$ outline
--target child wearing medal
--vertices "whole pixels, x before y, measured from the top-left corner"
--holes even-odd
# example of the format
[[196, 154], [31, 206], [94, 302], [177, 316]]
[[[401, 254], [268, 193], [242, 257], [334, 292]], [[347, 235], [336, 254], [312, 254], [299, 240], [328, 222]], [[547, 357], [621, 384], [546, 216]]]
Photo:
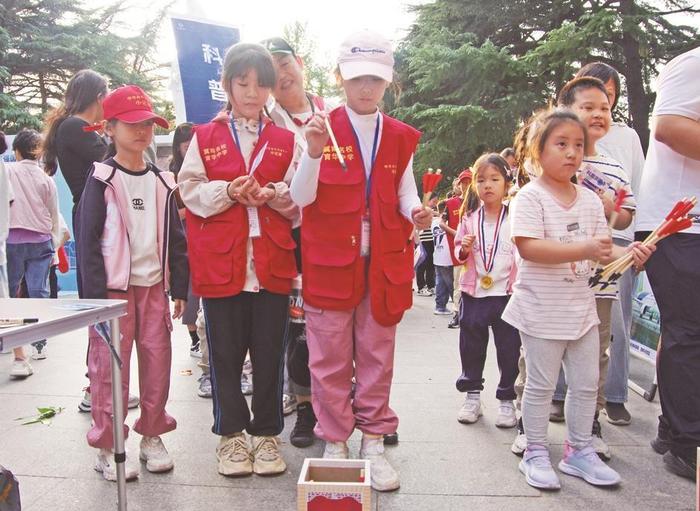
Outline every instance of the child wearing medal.
[[[187, 209], [186, 222], [194, 294], [201, 296], [207, 330], [214, 419], [213, 432], [221, 437], [216, 451], [219, 473], [226, 476], [265, 475], [284, 473], [286, 465], [279, 451], [277, 435], [283, 430], [282, 399], [282, 370], [285, 332], [291, 284], [297, 273], [291, 229], [299, 211], [291, 201], [287, 184], [293, 172], [294, 134], [276, 126], [261, 114], [276, 80], [271, 54], [262, 45], [238, 43], [227, 50], [222, 71], [222, 85], [228, 96], [231, 111], [209, 123], [197, 126], [179, 173], [181, 197]], [[251, 413], [241, 389], [241, 373], [248, 350], [255, 376]]]
[[458, 414], [458, 421], [466, 424], [475, 423], [482, 414], [480, 394], [484, 387], [483, 373], [489, 337], [489, 326], [493, 331], [499, 368], [501, 376], [496, 393], [499, 404], [495, 426], [508, 428], [516, 426], [514, 383], [518, 373], [518, 363], [520, 340], [517, 330], [502, 320], [501, 315], [508, 302], [516, 272], [514, 256], [514, 246], [511, 242], [507, 206], [503, 205], [511, 182], [509, 164], [497, 153], [483, 154], [472, 167], [473, 178], [465, 202], [466, 214], [462, 217], [455, 236], [455, 256], [464, 267], [460, 279], [461, 298], [460, 315], [460, 352], [462, 372], [456, 383], [457, 390], [467, 393], [466, 399]]
[[[393, 77], [393, 54], [389, 40], [364, 30], [349, 37], [342, 44], [338, 62], [340, 81], [348, 103], [327, 113], [318, 111], [308, 124], [306, 133], [307, 149], [291, 184], [291, 196], [303, 210], [301, 231], [304, 278], [303, 293], [312, 388], [312, 403], [317, 419], [315, 434], [325, 441], [324, 458], [348, 458], [348, 440], [356, 428], [363, 432], [359, 456], [371, 462], [371, 486], [378, 491], [396, 490], [400, 484], [398, 474], [385, 457], [382, 435], [397, 432], [398, 418], [389, 405], [393, 368], [396, 326], [412, 303], [413, 260], [412, 235], [414, 228], [423, 229], [430, 227], [432, 212], [420, 204], [413, 175], [412, 160], [420, 135], [417, 130], [380, 112], [378, 106]], [[352, 397], [352, 374], [356, 377], [355, 393]]]

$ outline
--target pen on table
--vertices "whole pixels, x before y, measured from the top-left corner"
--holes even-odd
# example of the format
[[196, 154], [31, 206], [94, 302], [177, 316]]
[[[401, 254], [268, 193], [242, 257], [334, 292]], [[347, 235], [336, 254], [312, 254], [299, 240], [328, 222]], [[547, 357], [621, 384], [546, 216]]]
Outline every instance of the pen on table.
[[22, 325], [36, 323], [40, 320], [37, 318], [10, 318], [8, 319], [0, 319], [0, 325], [9, 326]]

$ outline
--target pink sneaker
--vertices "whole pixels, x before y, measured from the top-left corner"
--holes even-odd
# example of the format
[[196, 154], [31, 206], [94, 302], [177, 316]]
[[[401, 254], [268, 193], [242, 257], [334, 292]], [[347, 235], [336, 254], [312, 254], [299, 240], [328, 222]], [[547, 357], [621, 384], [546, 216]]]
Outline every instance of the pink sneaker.
[[598, 486], [611, 486], [619, 484], [622, 481], [620, 475], [601, 460], [595, 450], [590, 444], [581, 449], [575, 449], [567, 442], [565, 446], [565, 451], [564, 456], [558, 465], [559, 469], [566, 474], [582, 478], [590, 484]]

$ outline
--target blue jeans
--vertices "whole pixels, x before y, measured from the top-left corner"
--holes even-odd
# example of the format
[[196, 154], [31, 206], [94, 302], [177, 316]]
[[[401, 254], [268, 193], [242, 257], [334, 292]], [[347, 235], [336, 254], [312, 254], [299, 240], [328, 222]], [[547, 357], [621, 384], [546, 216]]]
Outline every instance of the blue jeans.
[[[629, 351], [632, 314], [632, 297], [637, 277], [633, 271], [628, 271], [618, 280], [619, 294], [619, 300], [614, 301], [612, 308], [612, 336], [610, 348], [610, 358], [605, 389], [605, 396], [607, 401], [613, 403], [625, 403], [628, 399], [628, 386], [630, 355]], [[627, 247], [630, 242], [616, 238], [613, 240], [616, 245]]]
[[452, 266], [439, 266], [435, 265], [436, 281], [436, 293], [435, 297], [436, 307], [437, 310], [446, 310], [448, 301], [453, 294], [454, 275]]
[[[8, 281], [10, 297], [15, 298], [18, 294], [20, 284], [24, 278], [27, 288], [28, 298], [49, 298], [49, 286], [48, 279], [50, 266], [54, 253], [52, 241], [45, 242], [10, 244], [6, 244]], [[39, 349], [46, 344], [46, 339], [31, 344]]]
[[34, 243], [7, 244], [7, 264], [9, 291], [12, 298], [16, 297], [22, 278], [26, 281], [29, 298], [49, 298], [48, 278], [50, 265], [53, 257], [53, 245], [51, 241], [46, 242]]

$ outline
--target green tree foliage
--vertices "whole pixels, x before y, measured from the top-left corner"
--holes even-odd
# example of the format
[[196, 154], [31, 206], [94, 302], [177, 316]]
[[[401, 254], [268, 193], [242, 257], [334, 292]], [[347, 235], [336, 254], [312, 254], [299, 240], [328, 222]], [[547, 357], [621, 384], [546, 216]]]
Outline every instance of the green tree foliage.
[[289, 24], [284, 27], [282, 36], [292, 47], [304, 63], [305, 89], [310, 92], [324, 98], [336, 97], [340, 95], [339, 87], [332, 80], [332, 67], [328, 64], [322, 64], [318, 57], [318, 49], [314, 40], [309, 34], [307, 23], [301, 23], [296, 21]]
[[557, 91], [585, 63], [596, 60], [610, 64], [620, 72], [626, 85], [617, 117], [629, 122], [637, 130], [645, 147], [649, 138], [648, 121], [654, 96], [650, 86], [660, 65], [698, 44], [698, 31], [690, 26], [672, 25], [668, 15], [681, 12], [693, 15], [700, 11], [684, 0], [666, 0], [661, 4], [638, 0], [474, 0], [439, 0], [413, 8], [417, 11], [417, 20], [396, 54], [403, 91], [399, 101], [393, 100], [394, 114], [424, 131], [420, 150], [416, 158], [416, 168], [443, 167], [451, 176], [471, 163], [483, 151], [501, 149], [512, 144], [513, 134], [522, 119], [554, 99]]
[[154, 15], [153, 19], [146, 22], [136, 35], [127, 38], [113, 33], [117, 16], [125, 9], [121, 1], [97, 10], [85, 8], [82, 2], [73, 0], [4, 0], [0, 6], [0, 128], [10, 132], [26, 126], [40, 127], [42, 118], [46, 111], [61, 100], [67, 83], [71, 76], [80, 69], [91, 68], [109, 77], [112, 85], [135, 84], [151, 92], [160, 77], [155, 73], [154, 46], [164, 9]]

